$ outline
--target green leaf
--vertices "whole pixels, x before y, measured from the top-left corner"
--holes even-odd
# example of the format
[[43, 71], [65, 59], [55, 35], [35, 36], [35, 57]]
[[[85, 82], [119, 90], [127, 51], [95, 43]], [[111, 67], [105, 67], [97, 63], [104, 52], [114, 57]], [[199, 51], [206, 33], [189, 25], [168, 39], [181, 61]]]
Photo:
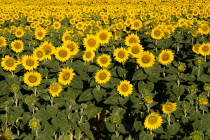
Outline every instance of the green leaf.
[[135, 119], [133, 126], [136, 132], [139, 130], [140, 130], [141, 126], [142, 126], [142, 122], [140, 121], [138, 121]]
[[164, 134], [166, 132], [164, 131], [162, 126], [161, 126], [159, 127], [158, 128], [154, 130], [154, 132], [160, 134]]
[[107, 104], [115, 105], [119, 104], [118, 99], [120, 96], [117, 94], [113, 94], [115, 95], [112, 95], [105, 100], [104, 103]]
[[100, 88], [99, 92], [97, 88], [94, 88], [92, 91], [93, 94], [95, 99], [96, 99], [97, 102], [100, 102], [102, 99], [104, 95], [105, 97], [106, 93], [105, 89]]
[[105, 121], [106, 128], [107, 128], [109, 132], [114, 132], [115, 130], [115, 124], [107, 121]]
[[[88, 120], [92, 118], [97, 115], [97, 114], [101, 112], [102, 108], [98, 107], [94, 106], [96, 105], [90, 104], [92, 105], [88, 105], [86, 109], [84, 110], [84, 114], [87, 116]], [[91, 110], [91, 111], [90, 112], [90, 110]]]
[[147, 78], [147, 75], [143, 73], [142, 69], [138, 69], [137, 72], [136, 70], [133, 76], [131, 81], [143, 80]]
[[197, 80], [205, 83], [206, 82], [210, 82], [210, 76], [205, 74], [203, 74], [199, 77], [197, 77]]
[[83, 82], [79, 76], [75, 75], [74, 76], [74, 77], [71, 82], [70, 85], [72, 88], [81, 89], [83, 89]]
[[173, 93], [178, 97], [179, 97], [184, 93], [185, 89], [186, 88], [182, 85], [180, 86], [174, 85], [172, 89]]
[[88, 121], [86, 121], [86, 122], [79, 125], [79, 127], [91, 140], [95, 140], [95, 139], [91, 131], [90, 130], [90, 125]]
[[177, 135], [175, 134], [179, 131], [180, 127], [180, 124], [176, 122], [175, 122], [171, 125], [167, 125], [167, 129], [170, 134], [173, 135]]
[[92, 94], [92, 88], [88, 88], [90, 89], [85, 90], [80, 96], [78, 101], [81, 102], [85, 101], [89, 101], [93, 99], [94, 97]]
[[124, 77], [122, 76], [126, 75], [127, 71], [121, 67], [119, 65], [117, 68], [117, 75], [118, 73], [119, 77]]
[[4, 80], [0, 82], [0, 96], [7, 94], [11, 93], [10, 92], [10, 87], [5, 80]]
[[153, 140], [153, 135], [148, 134], [144, 131], [140, 133], [139, 138], [141, 140]]
[[122, 124], [118, 124], [116, 128], [117, 130], [123, 134], [128, 133], [128, 131], [126, 131], [124, 125]]

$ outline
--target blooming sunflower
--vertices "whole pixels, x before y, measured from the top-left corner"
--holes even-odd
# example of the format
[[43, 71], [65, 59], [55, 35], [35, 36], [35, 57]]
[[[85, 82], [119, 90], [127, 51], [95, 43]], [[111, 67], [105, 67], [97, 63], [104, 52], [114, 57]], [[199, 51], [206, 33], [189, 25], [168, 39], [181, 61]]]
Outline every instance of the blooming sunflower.
[[120, 85], [117, 86], [117, 90], [119, 93], [121, 95], [125, 97], [131, 94], [133, 90], [133, 86], [134, 85], [130, 84], [130, 81], [124, 80], [122, 81], [120, 81]]
[[160, 28], [153, 28], [151, 32], [151, 37], [154, 39], [162, 39], [164, 35], [164, 34], [161, 30]]
[[40, 45], [41, 46], [39, 47], [45, 51], [45, 58], [47, 59], [51, 59], [51, 55], [54, 54], [55, 50], [55, 47], [49, 42], [46, 41]]
[[175, 111], [176, 109], [176, 103], [166, 102], [164, 105], [163, 103], [162, 110], [165, 114], [169, 114]]
[[35, 119], [31, 119], [33, 120], [30, 120], [29, 125], [30, 128], [34, 130], [37, 130], [39, 128], [40, 124], [39, 120]]
[[144, 47], [143, 49], [142, 45], [138, 44], [132, 44], [128, 49], [128, 51], [132, 56], [136, 58], [140, 56], [143, 52]]
[[39, 40], [43, 40], [46, 35], [46, 30], [43, 28], [36, 28], [35, 33], [35, 38]]
[[52, 97], [56, 97], [59, 96], [59, 95], [62, 90], [62, 86], [58, 83], [52, 83], [49, 88], [49, 92]]
[[98, 36], [94, 35], [87, 35], [87, 37], [83, 39], [85, 40], [83, 42], [86, 49], [86, 50], [90, 50], [94, 51], [98, 49], [99, 45], [99, 41]]
[[197, 54], [199, 54], [199, 47], [202, 45], [198, 44], [196, 44], [192, 46], [193, 53], [194, 52]]
[[103, 54], [99, 56], [96, 61], [99, 66], [102, 67], [108, 67], [111, 63], [111, 57], [110, 56], [106, 54]]
[[59, 72], [58, 77], [58, 82], [64, 85], [69, 85], [75, 74], [73, 71], [73, 69], [66, 67], [68, 68], [63, 68], [61, 72]]
[[99, 43], [104, 44], [109, 43], [110, 37], [113, 35], [109, 32], [107, 31], [109, 30], [104, 30], [106, 29], [100, 31], [95, 35], [97, 35], [99, 39]]
[[205, 44], [201, 44], [198, 50], [199, 50], [199, 53], [204, 56], [209, 55], [210, 55], [210, 43], [203, 43]]
[[35, 49], [34, 49], [33, 53], [33, 57], [38, 60], [41, 61], [43, 61], [44, 60], [46, 56], [45, 57], [45, 52], [42, 48], [38, 47]]
[[155, 56], [151, 53], [148, 51], [143, 51], [143, 52], [137, 59], [137, 63], [143, 68], [148, 68], [153, 66], [155, 62]]
[[54, 54], [56, 59], [62, 62], [66, 61], [71, 57], [71, 53], [70, 49], [64, 46], [60, 46], [62, 47], [57, 47], [55, 53]]
[[90, 50], [86, 50], [85, 52], [84, 50], [83, 59], [83, 60], [88, 62], [94, 59], [95, 55], [95, 52]]
[[201, 95], [198, 99], [198, 103], [201, 105], [207, 105], [208, 103], [208, 99], [204, 96]]
[[63, 35], [62, 36], [62, 41], [64, 42], [70, 40], [71, 40], [71, 36], [70, 31], [65, 31]]
[[114, 54], [113, 54], [115, 58], [115, 60], [116, 60], [121, 63], [121, 62], [125, 62], [129, 57], [129, 53], [128, 52], [125, 48], [121, 47], [122, 48], [118, 48], [114, 50]]
[[208, 34], [210, 32], [210, 28], [208, 24], [201, 24], [200, 29], [199, 27], [199, 32], [202, 34]]
[[32, 70], [37, 68], [39, 63], [38, 62], [36, 58], [32, 56], [27, 55], [23, 55], [21, 59], [22, 66], [27, 70]]
[[140, 42], [140, 40], [138, 36], [139, 35], [133, 34], [129, 35], [128, 35], [125, 40], [125, 45], [130, 46], [133, 44], [139, 44]]
[[61, 23], [57, 21], [55, 21], [52, 26], [53, 26], [54, 29], [60, 29], [61, 27]]
[[3, 58], [2, 59], [1, 66], [4, 70], [9, 71], [15, 71], [17, 67], [18, 64], [15, 59], [7, 55]]
[[26, 72], [24, 75], [23, 79], [25, 84], [26, 84], [31, 87], [37, 86], [41, 84], [41, 82], [42, 78], [40, 73], [36, 72]]
[[99, 84], [103, 84], [107, 83], [110, 79], [111, 78], [111, 74], [108, 70], [104, 69], [100, 69], [102, 70], [97, 71], [94, 78], [95, 78], [95, 81]]
[[11, 48], [14, 52], [19, 53], [23, 51], [24, 49], [24, 44], [22, 40], [14, 40], [11, 44]]
[[174, 59], [174, 55], [172, 51], [170, 50], [169, 50], [165, 49], [167, 50], [162, 50], [158, 57], [158, 61], [163, 65], [167, 65], [171, 63]]
[[131, 29], [134, 30], [138, 30], [142, 27], [142, 23], [141, 20], [135, 19], [137, 20], [132, 21], [131, 25]]
[[26, 33], [22, 30], [24, 29], [19, 28], [15, 31], [15, 36], [18, 38], [24, 37], [22, 36]]
[[77, 43], [73, 41], [68, 40], [64, 42], [63, 45], [64, 46], [68, 48], [69, 50], [70, 48], [71, 55], [76, 55], [79, 51], [79, 47]]
[[7, 44], [5, 37], [1, 36], [0, 37], [0, 47], [5, 47]]
[[149, 114], [146, 118], [144, 122], [144, 127], [150, 130], [154, 130], [161, 126], [162, 122], [163, 121], [161, 116], [159, 114], [152, 112], [154, 113]]

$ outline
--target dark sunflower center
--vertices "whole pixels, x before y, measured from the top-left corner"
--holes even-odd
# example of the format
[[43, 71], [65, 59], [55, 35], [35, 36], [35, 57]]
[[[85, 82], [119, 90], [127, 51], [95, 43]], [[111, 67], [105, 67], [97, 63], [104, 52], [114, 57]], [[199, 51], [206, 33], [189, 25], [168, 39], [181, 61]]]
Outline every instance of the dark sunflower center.
[[123, 51], [119, 51], [118, 56], [120, 58], [124, 58], [125, 57], [125, 53]]
[[37, 81], [37, 77], [33, 75], [32, 75], [28, 77], [29, 82], [31, 83], [35, 83]]
[[88, 46], [93, 47], [95, 47], [96, 43], [96, 40], [94, 39], [89, 39], [88, 42]]
[[131, 37], [129, 41], [130, 44], [132, 44], [135, 43], [133, 44], [137, 43], [137, 39], [135, 37]]
[[147, 55], [146, 55], [142, 57], [141, 61], [144, 63], [149, 63], [150, 61], [150, 57]]
[[21, 48], [21, 44], [19, 43], [17, 43], [13, 46], [17, 49], [20, 49]]
[[38, 32], [37, 36], [40, 37], [44, 36], [43, 35], [43, 33], [42, 32]]
[[65, 40], [70, 40], [71, 39], [70, 36], [65, 36]]
[[162, 57], [162, 60], [165, 61], [169, 60], [170, 57], [169, 54], [165, 53]]
[[140, 24], [137, 22], [135, 22], [134, 25], [135, 27], [139, 27]]
[[46, 54], [47, 55], [51, 53], [51, 49], [50, 46], [47, 45], [43, 47], [44, 50]]
[[207, 26], [203, 26], [202, 29], [204, 32], [207, 31], [208, 31], [208, 27]]
[[85, 58], [91, 58], [92, 55], [91, 52], [87, 52], [85, 56], [87, 57]]
[[133, 46], [131, 50], [133, 54], [138, 54], [139, 52], [139, 48], [137, 46]]
[[59, 88], [57, 84], [55, 84], [51, 86], [51, 90], [54, 92], [57, 92]]
[[74, 48], [75, 50], [74, 44], [69, 44], [67, 47], [71, 50], [69, 51], [74, 51]]
[[121, 89], [123, 92], [127, 92], [128, 90], [128, 85], [127, 84], [123, 84], [121, 87]]
[[100, 33], [100, 39], [102, 40], [106, 40], [107, 38], [107, 34], [106, 33], [102, 33], [101, 35]]
[[29, 66], [33, 66], [34, 65], [34, 61], [30, 59], [26, 61], [26, 64]]
[[17, 35], [21, 35], [23, 33], [21, 31], [17, 31]]
[[156, 30], [154, 33], [155, 36], [158, 37], [159, 37], [161, 33], [160, 32], [159, 30]]
[[14, 60], [10, 59], [8, 59], [8, 61], [7, 59], [5, 63], [7, 67], [12, 67], [14, 64], [15, 63]]
[[63, 74], [63, 80], [68, 80], [70, 77], [70, 73], [67, 73]]
[[172, 105], [168, 104], [165, 106], [165, 108], [167, 111], [171, 111], [172, 109]]
[[105, 80], [107, 76], [107, 74], [105, 73], [100, 73], [99, 76], [100, 81], [101, 80]]
[[153, 124], [157, 122], [157, 118], [154, 116], [152, 116], [148, 119], [149, 123], [149, 124]]
[[208, 46], [204, 46], [202, 49], [203, 52], [208, 52], [209, 51], [209, 47]]
[[2, 45], [4, 43], [2, 39], [0, 39], [0, 45]]
[[42, 51], [38, 51], [37, 54], [38, 59], [39, 58], [43, 57], [43, 52]]
[[66, 50], [63, 50], [59, 51], [59, 56], [63, 58], [65, 58], [67, 55], [67, 51]]
[[100, 61], [102, 64], [106, 64], [108, 61], [109, 60], [105, 57], [102, 57], [100, 60]]

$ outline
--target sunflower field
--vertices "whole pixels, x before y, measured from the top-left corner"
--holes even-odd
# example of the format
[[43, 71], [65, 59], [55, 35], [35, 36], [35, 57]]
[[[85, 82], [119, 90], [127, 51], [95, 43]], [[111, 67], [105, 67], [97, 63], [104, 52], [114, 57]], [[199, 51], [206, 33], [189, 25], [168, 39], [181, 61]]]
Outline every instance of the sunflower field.
[[209, 102], [210, 94], [210, 2], [201, 0], [71, 0], [0, 0], [0, 112], [0, 140], [134, 140], [210, 140], [210, 106]]

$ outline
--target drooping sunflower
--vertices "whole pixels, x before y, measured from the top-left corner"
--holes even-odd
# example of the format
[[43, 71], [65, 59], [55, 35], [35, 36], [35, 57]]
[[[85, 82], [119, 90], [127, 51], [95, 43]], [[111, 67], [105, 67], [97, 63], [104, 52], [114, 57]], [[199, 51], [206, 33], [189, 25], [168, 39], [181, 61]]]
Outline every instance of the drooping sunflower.
[[139, 30], [143, 25], [141, 20], [135, 19], [137, 20], [132, 21], [131, 25], [131, 29], [134, 30]]
[[15, 31], [15, 36], [18, 38], [20, 38], [24, 36], [25, 32], [23, 29], [19, 28]]
[[52, 26], [53, 26], [54, 29], [60, 29], [61, 27], [61, 23], [57, 21], [55, 21]]
[[117, 90], [119, 93], [121, 95], [125, 97], [131, 94], [133, 90], [133, 86], [134, 85], [130, 84], [130, 81], [124, 80], [122, 81], [120, 81], [120, 85], [117, 86]]
[[163, 120], [161, 116], [159, 114], [152, 112], [154, 113], [149, 114], [146, 118], [144, 122], [144, 127], [150, 130], [154, 130], [161, 126]]
[[4, 47], [7, 46], [7, 42], [5, 38], [6, 37], [0, 36], [0, 47]]
[[54, 54], [55, 50], [55, 47], [49, 42], [46, 41], [40, 45], [41, 46], [39, 47], [45, 51], [45, 58], [47, 59], [51, 59], [51, 55]]
[[22, 40], [14, 40], [11, 44], [11, 48], [14, 52], [19, 53], [23, 51], [24, 49], [24, 44]]
[[169, 114], [175, 111], [176, 109], [176, 103], [166, 102], [164, 105], [163, 103], [162, 110], [165, 114]]
[[167, 50], [162, 50], [158, 57], [158, 61], [163, 65], [167, 65], [171, 63], [174, 59], [174, 55], [172, 51], [173, 50], [169, 50], [165, 49]]
[[87, 35], [87, 37], [83, 39], [85, 40], [83, 42], [86, 49], [86, 50], [90, 50], [94, 51], [98, 49], [99, 45], [99, 41], [98, 36], [94, 35]]
[[158, 39], [158, 40], [163, 38], [164, 34], [160, 28], [153, 28], [151, 32], [151, 37], [154, 39]]
[[33, 53], [33, 57], [38, 60], [41, 61], [43, 61], [44, 60], [46, 56], [45, 57], [45, 52], [42, 48], [38, 47], [35, 49], [34, 49]]
[[102, 70], [97, 71], [94, 78], [95, 78], [95, 81], [99, 84], [103, 84], [107, 83], [110, 79], [111, 78], [111, 74], [108, 70], [104, 69], [100, 69]]
[[116, 60], [121, 63], [126, 61], [129, 57], [129, 53], [128, 52], [125, 48], [121, 47], [122, 48], [118, 48], [114, 50], [114, 54], [113, 54], [115, 58], [115, 60]]
[[4, 70], [9, 71], [15, 71], [18, 65], [18, 64], [15, 59], [7, 55], [3, 58], [2, 59], [1, 66]]
[[155, 62], [155, 57], [151, 52], [147, 51], [143, 51], [143, 52], [137, 59], [137, 63], [143, 68], [148, 68], [153, 66]]
[[26, 72], [24, 75], [23, 79], [25, 84], [26, 84], [31, 87], [37, 86], [41, 84], [42, 77], [40, 73], [36, 72]]
[[60, 46], [62, 47], [57, 47], [55, 53], [54, 54], [56, 59], [62, 62], [67, 61], [71, 56], [71, 54], [70, 49], [64, 46]]
[[99, 66], [102, 67], [108, 67], [111, 63], [111, 57], [110, 56], [106, 54], [103, 54], [99, 56], [96, 61]]
[[36, 28], [35, 33], [35, 38], [39, 40], [43, 40], [46, 35], [47, 31], [43, 28]]
[[198, 49], [200, 54], [204, 56], [209, 55], [210, 55], [210, 43], [204, 43], [203, 45], [202, 43]]
[[197, 54], [199, 54], [199, 50], [200, 44], [196, 44], [192, 46], [193, 53], [194, 52]]
[[60, 93], [62, 90], [62, 86], [58, 83], [52, 83], [49, 88], [49, 92], [52, 97], [58, 97]]
[[58, 77], [58, 82], [63, 85], [69, 85], [75, 74], [73, 71], [73, 69], [66, 67], [68, 68], [63, 68], [61, 72], [59, 72]]
[[77, 43], [73, 41], [67, 40], [69, 41], [65, 41], [63, 44], [63, 46], [68, 47], [66, 48], [70, 49], [71, 55], [76, 55], [79, 51], [79, 47]]
[[134, 34], [131, 34], [127, 36], [125, 40], [125, 45], [130, 46], [133, 44], [139, 44], [140, 43], [140, 39], [139, 39], [138, 35]]
[[144, 47], [143, 49], [142, 45], [138, 44], [132, 44], [128, 49], [128, 51], [132, 56], [136, 58], [140, 56], [143, 52]]
[[33, 70], [37, 68], [39, 63], [38, 62], [36, 58], [32, 56], [27, 55], [23, 55], [21, 58], [21, 62], [23, 67], [27, 70]]
[[103, 29], [105, 30], [101, 30], [95, 35], [97, 35], [99, 39], [99, 43], [104, 44], [109, 43], [110, 37], [113, 35], [109, 32], [107, 31], [109, 30], [107, 30]]
[[94, 59], [95, 55], [95, 52], [90, 50], [86, 50], [85, 52], [84, 50], [83, 59], [83, 60], [88, 62]]

